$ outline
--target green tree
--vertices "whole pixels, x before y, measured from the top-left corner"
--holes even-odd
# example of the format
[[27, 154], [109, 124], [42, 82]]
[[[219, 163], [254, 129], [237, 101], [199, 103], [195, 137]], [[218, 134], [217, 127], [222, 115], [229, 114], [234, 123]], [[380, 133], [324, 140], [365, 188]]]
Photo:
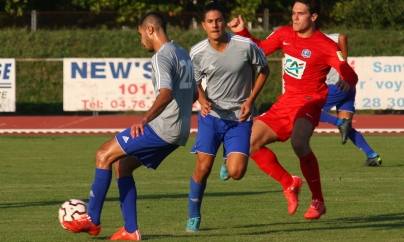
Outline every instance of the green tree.
[[404, 0], [345, 0], [336, 3], [331, 16], [336, 22], [347, 27], [362, 29], [380, 29], [385, 28], [402, 29], [404, 26]]

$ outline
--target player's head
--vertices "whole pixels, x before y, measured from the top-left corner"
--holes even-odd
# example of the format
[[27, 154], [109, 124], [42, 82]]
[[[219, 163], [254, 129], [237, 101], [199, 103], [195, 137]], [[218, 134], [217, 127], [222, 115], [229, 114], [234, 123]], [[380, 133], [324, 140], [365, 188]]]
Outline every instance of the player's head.
[[202, 26], [205, 30], [207, 34], [209, 39], [215, 40], [219, 40], [224, 37], [226, 33], [225, 31], [226, 23], [225, 16], [225, 12], [223, 8], [218, 2], [217, 0], [213, 0], [203, 8], [203, 19]]
[[299, 33], [303, 33], [313, 28], [315, 28], [315, 22], [317, 19], [321, 9], [321, 0], [295, 0], [295, 2], [292, 9], [292, 15], [293, 29]]
[[166, 34], [166, 28], [167, 24], [166, 20], [162, 17], [162, 15], [156, 12], [148, 12], [139, 20], [138, 25], [138, 32], [141, 37], [141, 43], [149, 52], [153, 52], [156, 51], [154, 48], [153, 40], [155, 35], [160, 33], [165, 34]]
[[310, 14], [319, 14], [321, 10], [322, 4], [321, 0], [295, 0], [295, 3], [300, 3], [306, 5], [308, 8], [308, 12], [309, 10]]

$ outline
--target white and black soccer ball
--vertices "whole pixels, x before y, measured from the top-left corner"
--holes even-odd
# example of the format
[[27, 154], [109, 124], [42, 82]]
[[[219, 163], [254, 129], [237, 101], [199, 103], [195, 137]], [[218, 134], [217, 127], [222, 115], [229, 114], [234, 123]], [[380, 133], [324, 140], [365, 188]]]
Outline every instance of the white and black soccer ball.
[[76, 220], [82, 217], [83, 216], [87, 215], [88, 211], [88, 205], [84, 201], [77, 199], [70, 199], [63, 203], [59, 209], [59, 220], [63, 228], [65, 228], [62, 224], [62, 222], [67, 221], [71, 221]]

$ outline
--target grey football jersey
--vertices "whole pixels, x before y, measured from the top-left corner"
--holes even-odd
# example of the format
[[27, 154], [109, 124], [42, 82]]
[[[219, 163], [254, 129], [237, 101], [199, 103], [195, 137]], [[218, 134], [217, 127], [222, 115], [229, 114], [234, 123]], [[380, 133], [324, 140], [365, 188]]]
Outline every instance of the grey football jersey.
[[151, 77], [157, 99], [160, 88], [166, 88], [172, 90], [173, 94], [173, 99], [162, 113], [149, 123], [149, 124], [159, 137], [165, 141], [172, 144], [185, 145], [189, 137], [193, 100], [193, 94], [197, 92], [193, 71], [193, 66], [190, 58], [187, 52], [182, 48], [172, 42], [170, 42], [163, 45], [152, 57], [152, 68]]
[[[199, 85], [205, 78], [206, 84], [205, 95], [209, 101], [213, 103], [210, 114], [221, 119], [236, 121], [241, 114], [240, 108], [250, 95], [254, 86], [255, 78], [255, 72], [260, 72], [262, 68], [267, 65], [267, 60], [262, 50], [254, 43], [250, 39], [233, 34], [227, 33], [228, 37], [228, 43], [224, 52], [218, 52], [211, 46], [208, 39], [203, 40], [192, 47], [190, 53], [191, 58], [194, 65], [195, 80]], [[249, 118], [250, 121], [258, 112], [253, 104], [252, 114]]]
[[[338, 72], [337, 73], [336, 69], [331, 67], [331, 68], [326, 78], [326, 82], [328, 85], [331, 84], [335, 84], [341, 79]], [[338, 43], [338, 38], [340, 34], [336, 33], [334, 34], [325, 34], [328, 38], [332, 39], [334, 42]]]

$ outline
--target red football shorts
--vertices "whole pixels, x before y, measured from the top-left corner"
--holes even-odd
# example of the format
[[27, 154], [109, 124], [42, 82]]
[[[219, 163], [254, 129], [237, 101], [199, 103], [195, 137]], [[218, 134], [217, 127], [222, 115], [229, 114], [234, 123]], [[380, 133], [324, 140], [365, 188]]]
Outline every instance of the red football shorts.
[[321, 113], [322, 108], [325, 104], [326, 98], [323, 97], [324, 95], [315, 94], [311, 95], [290, 95], [284, 94], [279, 97], [277, 102], [273, 104], [271, 108], [265, 113], [258, 117], [257, 119], [267, 124], [277, 135], [282, 142], [284, 142], [290, 138], [294, 125], [295, 120], [298, 118], [304, 118], [310, 121], [315, 128], [318, 125]]

